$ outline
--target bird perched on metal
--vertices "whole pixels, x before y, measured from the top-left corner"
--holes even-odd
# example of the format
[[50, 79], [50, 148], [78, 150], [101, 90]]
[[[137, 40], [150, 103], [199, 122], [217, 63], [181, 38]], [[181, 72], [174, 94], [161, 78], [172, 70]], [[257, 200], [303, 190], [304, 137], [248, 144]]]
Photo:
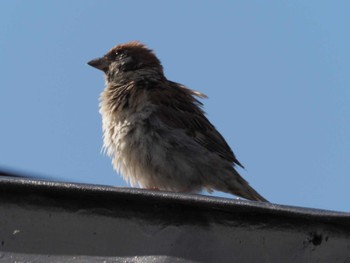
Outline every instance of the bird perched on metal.
[[235, 169], [235, 165], [243, 167], [236, 158], [226, 141], [206, 117], [202, 107], [202, 103], [196, 98], [205, 98], [205, 94], [189, 89], [181, 84], [168, 80], [164, 75], [161, 63], [154, 52], [138, 41], [134, 41], [124, 44], [118, 45], [113, 48], [102, 57], [92, 60], [87, 64], [105, 72], [106, 86], [100, 97], [100, 110], [103, 125], [104, 149], [111, 158], [114, 169], [121, 172], [123, 178], [133, 186], [137, 185], [144, 188], [189, 193], [198, 192], [205, 188], [208, 192], [216, 190], [225, 192], [251, 200], [262, 201], [267, 201], [250, 186], [239, 174]]

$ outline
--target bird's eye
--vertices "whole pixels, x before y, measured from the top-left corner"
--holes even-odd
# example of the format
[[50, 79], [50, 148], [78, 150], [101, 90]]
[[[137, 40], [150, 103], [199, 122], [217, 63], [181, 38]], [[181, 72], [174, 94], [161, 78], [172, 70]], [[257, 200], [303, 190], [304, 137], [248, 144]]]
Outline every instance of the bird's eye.
[[108, 58], [111, 60], [115, 60], [120, 56], [120, 52], [116, 51], [117, 52], [112, 52], [108, 54]]
[[125, 52], [118, 50], [120, 51], [115, 51], [114, 56], [114, 58], [120, 58], [124, 53]]

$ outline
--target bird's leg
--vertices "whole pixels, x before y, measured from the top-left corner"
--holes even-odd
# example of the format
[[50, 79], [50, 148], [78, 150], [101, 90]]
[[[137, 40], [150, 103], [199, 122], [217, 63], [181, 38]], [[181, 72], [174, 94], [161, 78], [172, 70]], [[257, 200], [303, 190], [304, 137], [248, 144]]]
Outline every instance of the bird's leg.
[[147, 190], [160, 191], [160, 189], [156, 187], [149, 187], [151, 188], [146, 188]]

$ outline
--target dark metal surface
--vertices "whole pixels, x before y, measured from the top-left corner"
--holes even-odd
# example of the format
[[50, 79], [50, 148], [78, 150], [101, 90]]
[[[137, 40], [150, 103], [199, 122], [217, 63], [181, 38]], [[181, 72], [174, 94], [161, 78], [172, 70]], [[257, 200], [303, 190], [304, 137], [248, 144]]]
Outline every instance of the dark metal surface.
[[154, 192], [145, 190], [42, 181], [20, 178], [0, 177], [0, 261], [5, 262], [25, 261], [30, 262], [241, 262], [350, 262], [350, 214], [337, 212], [284, 206], [256, 202], [162, 192]]

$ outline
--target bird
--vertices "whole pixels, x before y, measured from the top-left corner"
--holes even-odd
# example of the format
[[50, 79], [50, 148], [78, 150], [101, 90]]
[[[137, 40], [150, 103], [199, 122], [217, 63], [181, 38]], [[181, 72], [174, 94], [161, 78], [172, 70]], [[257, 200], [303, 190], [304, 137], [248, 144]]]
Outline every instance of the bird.
[[154, 190], [194, 194], [206, 190], [210, 193], [215, 190], [227, 193], [250, 200], [265, 202], [269, 202], [249, 185], [236, 170], [237, 166], [243, 167], [223, 137], [206, 117], [201, 100], [208, 97], [202, 93], [188, 88], [184, 85], [168, 80], [165, 76], [162, 65], [155, 52], [139, 41], [132, 41], [127, 43], [116, 45], [101, 57], [88, 61], [89, 65], [104, 72], [105, 78], [105, 87], [100, 96], [99, 111], [102, 117], [103, 141], [104, 153], [111, 157], [113, 167], [131, 186]]

